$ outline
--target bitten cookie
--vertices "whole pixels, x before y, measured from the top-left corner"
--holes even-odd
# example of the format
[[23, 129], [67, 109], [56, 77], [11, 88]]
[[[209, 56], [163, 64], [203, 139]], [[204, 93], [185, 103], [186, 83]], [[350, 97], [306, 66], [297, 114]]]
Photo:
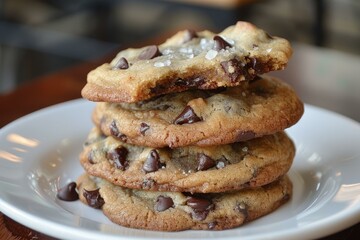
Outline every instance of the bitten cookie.
[[112, 103], [97, 103], [93, 115], [94, 123], [107, 135], [111, 135], [127, 143], [152, 147], [178, 147], [191, 145], [206, 146], [230, 143], [240, 141], [244, 141], [261, 136], [275, 133], [293, 125], [299, 120], [303, 113], [303, 104], [292, 88], [285, 83], [277, 79], [269, 77], [260, 77], [255, 80], [245, 83], [240, 86], [213, 91], [196, 90], [166, 95], [150, 100], [131, 104], [123, 103], [116, 104]]
[[130, 188], [140, 188], [150, 190], [192, 192], [221, 192], [249, 187], [258, 187], [269, 183], [286, 174], [292, 163], [295, 152], [295, 148], [291, 140], [282, 132], [239, 143], [207, 147], [191, 147], [154, 149], [126, 144], [119, 141], [112, 137], [104, 137], [97, 129], [93, 129], [88, 138], [87, 143], [80, 157], [80, 161], [85, 170], [91, 175], [103, 178], [117, 185]]
[[208, 31], [196, 32], [186, 30], [178, 33], [159, 46], [149, 46], [138, 49], [128, 49], [120, 52], [112, 62], [103, 64], [88, 74], [86, 86], [82, 90], [83, 97], [93, 101], [114, 102], [135, 102], [148, 99], [152, 97], [175, 92], [179, 92], [194, 88], [203, 89], [212, 89], [239, 85], [243, 80], [251, 80], [257, 75], [271, 71], [284, 69], [292, 53], [291, 46], [287, 40], [271, 36], [264, 31], [247, 22], [237, 22], [237, 24], [226, 28], [223, 32], [216, 34]]
[[78, 179], [78, 185], [80, 200], [85, 203], [95, 208], [101, 208], [104, 213], [111, 221], [126, 227], [165, 231], [177, 231], [189, 229], [212, 230], [219, 230], [233, 228], [260, 217], [273, 211], [283, 204], [288, 201], [292, 194], [292, 185], [289, 179], [285, 177], [266, 186], [253, 189], [248, 189], [226, 193], [204, 194], [194, 194], [174, 192], [158, 192], [139, 190], [132, 190], [116, 186], [100, 178], [92, 178], [85, 174]]

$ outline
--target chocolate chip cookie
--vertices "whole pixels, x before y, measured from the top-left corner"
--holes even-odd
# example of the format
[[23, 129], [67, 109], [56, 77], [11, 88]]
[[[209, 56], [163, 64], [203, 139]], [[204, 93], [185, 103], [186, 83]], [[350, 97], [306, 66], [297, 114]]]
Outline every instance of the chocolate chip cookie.
[[125, 142], [137, 145], [153, 147], [178, 147], [191, 145], [206, 146], [230, 143], [240, 141], [244, 141], [261, 136], [275, 133], [293, 125], [299, 120], [303, 113], [303, 104], [291, 87], [277, 78], [265, 77], [257, 77], [254, 81], [245, 82], [240, 86], [209, 91], [201, 90], [195, 90], [161, 96], [151, 100], [134, 103], [97, 103], [93, 115], [94, 123], [107, 135], [111, 135]]
[[264, 31], [247, 22], [237, 22], [235, 26], [230, 26], [220, 33], [216, 34], [209, 31], [196, 32], [187, 30], [179, 32], [159, 46], [149, 46], [137, 49], [132, 48], [121, 51], [111, 63], [105, 63], [89, 73], [87, 79], [87, 83], [82, 92], [83, 97], [93, 101], [114, 102], [135, 102], [145, 100], [155, 96], [192, 89], [212, 89], [239, 85], [243, 80], [252, 80], [257, 75], [271, 71], [284, 69], [292, 53], [291, 46], [287, 40], [277, 37], [271, 36]]
[[80, 161], [85, 170], [92, 175], [103, 178], [117, 185], [130, 188], [140, 188], [150, 190], [192, 192], [221, 192], [240, 189], [247, 187], [258, 187], [269, 183], [286, 174], [292, 163], [295, 152], [294, 145], [284, 132], [280, 132], [244, 142], [207, 147], [201, 147], [163, 148], [157, 149], [126, 144], [112, 137], [104, 137], [95, 127], [90, 133], [80, 157]]
[[116, 223], [126, 227], [165, 231], [179, 231], [189, 229], [212, 230], [219, 230], [233, 228], [270, 213], [288, 201], [292, 194], [292, 185], [290, 181], [287, 177], [282, 178], [268, 185], [252, 189], [246, 189], [239, 191], [224, 193], [195, 194], [176, 192], [159, 192], [129, 189], [116, 186], [102, 179], [91, 177], [85, 173], [77, 181], [81, 201], [90, 206], [96, 208], [101, 208], [105, 215], [111, 220]]

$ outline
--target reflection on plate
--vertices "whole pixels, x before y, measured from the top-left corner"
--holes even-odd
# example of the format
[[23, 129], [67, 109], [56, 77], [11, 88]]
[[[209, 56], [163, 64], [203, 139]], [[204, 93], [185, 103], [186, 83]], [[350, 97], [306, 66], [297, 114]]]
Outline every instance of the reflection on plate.
[[337, 114], [312, 106], [306, 105], [304, 116], [297, 125], [287, 130], [297, 146], [297, 154], [289, 175], [294, 185], [294, 195], [290, 202], [271, 214], [238, 228], [222, 231], [187, 231], [171, 233], [138, 230], [126, 228], [113, 224], [98, 210], [92, 209], [78, 202], [63, 202], [56, 199], [56, 189], [77, 178], [83, 171], [78, 161], [78, 155], [82, 148], [82, 144], [92, 126], [90, 116], [94, 104], [81, 100], [75, 100], [44, 109], [19, 119], [0, 130], [0, 211], [24, 225], [49, 235], [64, 239], [136, 239], [140, 238], [153, 239], [204, 239], [304, 239], [321, 237], [343, 229], [359, 221], [360, 217], [360, 158], [360, 124]]

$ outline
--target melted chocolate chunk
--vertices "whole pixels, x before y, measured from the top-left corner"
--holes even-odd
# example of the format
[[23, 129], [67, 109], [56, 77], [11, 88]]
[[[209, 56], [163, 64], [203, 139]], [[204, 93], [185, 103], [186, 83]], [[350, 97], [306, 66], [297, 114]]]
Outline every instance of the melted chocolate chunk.
[[100, 194], [99, 189], [91, 190], [87, 191], [89, 190], [84, 189], [83, 195], [85, 198], [89, 206], [97, 209], [101, 208], [105, 202], [103, 198], [102, 198]]
[[174, 207], [174, 203], [171, 197], [159, 196], [157, 199], [155, 206], [155, 210], [161, 212], [166, 210], [172, 207]]
[[245, 131], [241, 132], [236, 138], [237, 143], [238, 142], [245, 141], [255, 138], [256, 134], [252, 131]]
[[180, 86], [193, 87], [197, 87], [203, 85], [205, 82], [205, 78], [201, 76], [198, 77], [182, 79], [180, 78], [175, 81], [175, 86]]
[[244, 76], [245, 80], [253, 80], [257, 75], [258, 74], [266, 72], [270, 70], [264, 64], [258, 63], [256, 59], [254, 58], [247, 57], [245, 62], [240, 62], [240, 61], [236, 59], [232, 59], [228, 61], [224, 61], [220, 63], [225, 73], [229, 78], [231, 82], [236, 82], [237, 80], [240, 76]]
[[220, 63], [225, 73], [229, 78], [231, 82], [235, 82], [238, 78], [239, 76], [243, 75], [242, 67], [240, 61], [239, 61], [236, 59], [232, 59], [228, 61], [224, 61]]
[[197, 155], [198, 163], [198, 165], [197, 170], [200, 171], [206, 170], [215, 166], [216, 164], [215, 160], [214, 160], [210, 157], [205, 154], [201, 153]]
[[161, 168], [163, 165], [161, 164], [159, 155], [157, 151], [155, 150], [151, 150], [143, 166], [143, 170], [147, 173], [152, 172], [154, 172]]
[[253, 68], [255, 70], [257, 67], [257, 62], [256, 58], [247, 58], [248, 60], [248, 64], [247, 65], [251, 67], [249, 68]]
[[219, 51], [226, 48], [226, 47], [230, 47], [230, 48], [232, 47], [231, 44], [230, 44], [221, 37], [219, 36], [214, 36], [213, 41], [214, 39], [214, 49], [218, 51]]
[[149, 60], [162, 55], [157, 46], [156, 45], [152, 45], [148, 47], [141, 52], [138, 58], [141, 60]]
[[190, 106], [186, 106], [182, 112], [175, 118], [174, 123], [175, 124], [180, 125], [185, 124], [189, 124], [197, 122], [202, 121], [202, 119], [196, 115], [192, 108]]
[[68, 201], [75, 201], [79, 199], [78, 192], [77, 194], [76, 187], [76, 183], [74, 182], [72, 182], [59, 189], [57, 193], [57, 198], [61, 200]]
[[259, 77], [255, 74], [261, 74], [272, 70], [271, 69], [266, 63], [258, 62], [256, 58], [247, 57], [246, 60], [247, 60], [246, 67], [250, 69], [253, 69], [254, 71], [253, 73], [249, 74], [252, 79]]
[[191, 30], [186, 30], [185, 35], [184, 33], [183, 43], [185, 43], [191, 41], [193, 39], [198, 37], [197, 33], [195, 32], [197, 31]]
[[117, 138], [118, 138], [122, 141], [126, 142], [127, 138], [127, 136], [126, 135], [121, 133], [118, 128], [115, 121], [113, 120], [110, 125], [110, 131], [111, 135], [112, 135]]
[[192, 217], [198, 220], [204, 220], [207, 216], [209, 212], [210, 211], [214, 209], [214, 205], [210, 200], [202, 198], [194, 197], [188, 197], [186, 203], [187, 205], [193, 209]]
[[122, 146], [107, 152], [106, 158], [111, 161], [116, 168], [121, 170], [123, 171], [127, 168], [129, 163], [128, 163], [127, 159], [128, 151], [125, 147]]
[[245, 222], [248, 216], [248, 207], [245, 203], [241, 202], [242, 203], [238, 203], [235, 207], [234, 210], [244, 215], [245, 220], [244, 220]]
[[157, 85], [154, 87], [149, 89], [152, 94], [157, 94], [155, 95], [166, 93], [170, 90], [169, 89], [177, 88], [181, 87], [183, 89], [191, 88], [195, 88], [201, 86], [205, 83], [205, 78], [201, 76], [194, 76], [196, 77], [180, 78], [174, 79], [170, 79], [168, 80], [172, 82], [169, 84], [163, 84]]
[[150, 126], [149, 125], [145, 123], [141, 123], [140, 128], [140, 133], [144, 136], [145, 136], [145, 132], [149, 129], [150, 129]]
[[128, 61], [123, 57], [122, 58], [121, 57], [112, 69], [114, 70], [117, 69], [128, 69], [129, 67]]

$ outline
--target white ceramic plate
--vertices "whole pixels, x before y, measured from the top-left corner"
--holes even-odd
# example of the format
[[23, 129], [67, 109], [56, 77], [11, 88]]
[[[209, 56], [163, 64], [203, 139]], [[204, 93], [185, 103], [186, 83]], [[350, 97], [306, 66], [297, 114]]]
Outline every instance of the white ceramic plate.
[[216, 239], [300, 239], [317, 238], [339, 231], [360, 221], [360, 124], [337, 114], [307, 104], [304, 116], [297, 125], [287, 130], [297, 146], [296, 158], [289, 174], [294, 184], [294, 195], [290, 202], [271, 214], [238, 228], [222, 231], [187, 231], [171, 233], [139, 230], [121, 227], [112, 223], [98, 210], [92, 209], [78, 202], [63, 202], [56, 199], [56, 189], [77, 178], [83, 171], [78, 161], [78, 155], [82, 148], [82, 144], [92, 126], [90, 117], [93, 104], [82, 100], [75, 100], [38, 111], [15, 121], [0, 130], [0, 211], [17, 221], [40, 232], [62, 239]]

